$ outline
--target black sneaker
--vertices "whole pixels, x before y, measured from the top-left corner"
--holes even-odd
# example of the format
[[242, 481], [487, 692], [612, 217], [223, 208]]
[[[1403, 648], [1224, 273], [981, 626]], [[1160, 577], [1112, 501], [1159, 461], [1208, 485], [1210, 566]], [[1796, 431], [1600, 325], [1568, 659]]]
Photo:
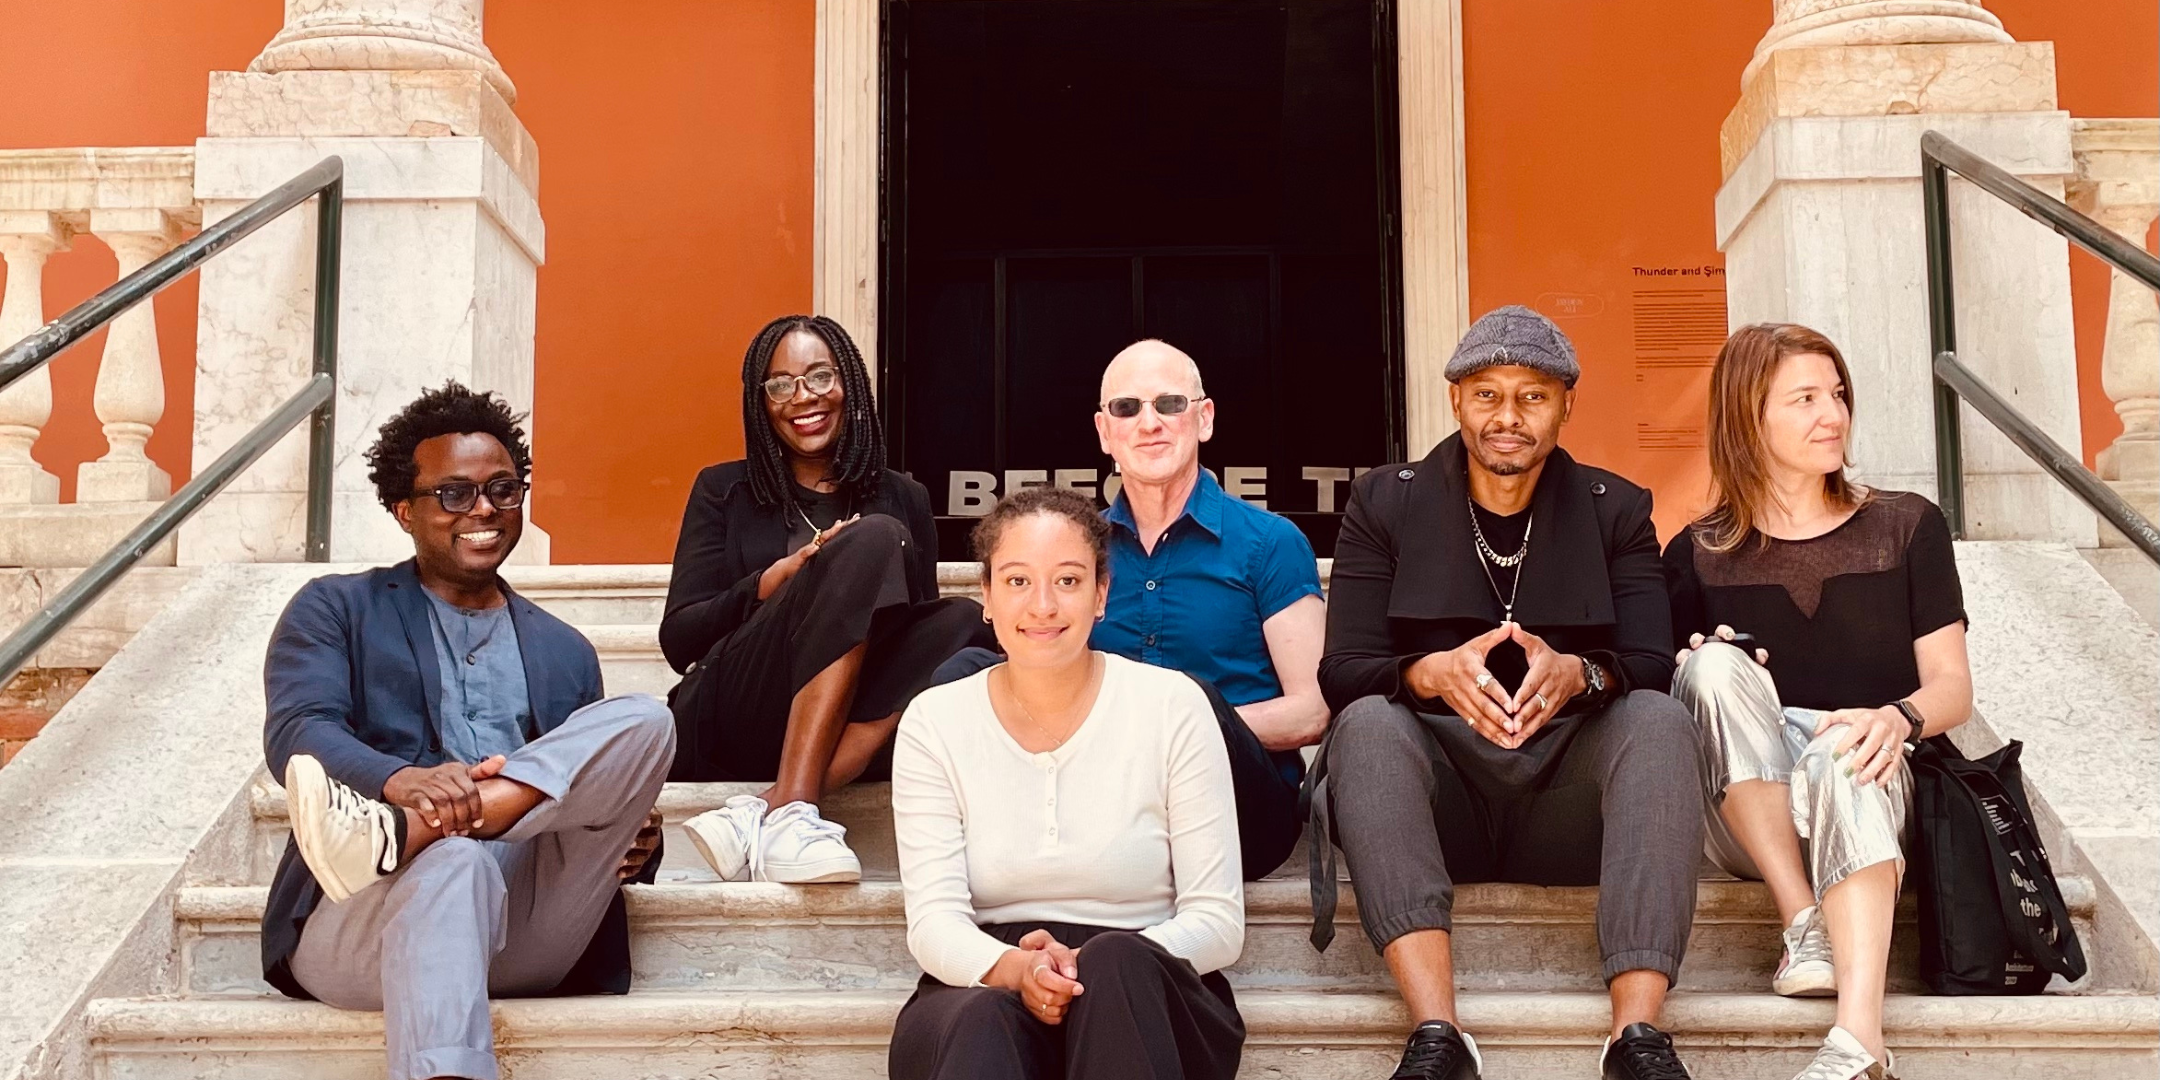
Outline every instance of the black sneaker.
[[1448, 1022], [1435, 1020], [1422, 1023], [1409, 1037], [1403, 1057], [1391, 1080], [1476, 1080], [1480, 1077], [1481, 1061], [1474, 1039]]
[[1677, 1055], [1671, 1037], [1648, 1023], [1635, 1023], [1624, 1028], [1619, 1038], [1608, 1042], [1603, 1053], [1601, 1073], [1604, 1080], [1692, 1080], [1692, 1076]]

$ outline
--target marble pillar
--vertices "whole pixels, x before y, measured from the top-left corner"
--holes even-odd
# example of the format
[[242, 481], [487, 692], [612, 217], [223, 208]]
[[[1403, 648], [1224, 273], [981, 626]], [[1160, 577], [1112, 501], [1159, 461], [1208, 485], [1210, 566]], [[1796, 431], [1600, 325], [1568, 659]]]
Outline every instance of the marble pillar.
[[[2053, 46], [2010, 41], [1978, 3], [1904, 0], [1777, 0], [1777, 18], [1720, 133], [1725, 181], [1716, 198], [1717, 242], [1726, 255], [1729, 323], [1784, 321], [1810, 325], [1841, 345], [1853, 376], [1855, 475], [1867, 483], [1937, 496], [1919, 142], [1934, 129], [2057, 198], [2073, 170], [2069, 117], [2057, 107]], [[1951, 206], [1960, 357], [2060, 443], [2076, 448], [2080, 435], [2067, 242], [1994, 199], [1954, 179]], [[2046, 539], [2091, 546], [2096, 536], [2091, 512], [1968, 408], [1964, 425], [1967, 536], [1977, 539]]]
[[[2102, 360], [2102, 384], [2123, 422], [2123, 432], [2096, 456], [2097, 473], [2149, 520], [2160, 520], [2160, 301], [2141, 283], [2116, 269], [2112, 274]], [[2160, 120], [2144, 118], [2075, 120], [2072, 139], [2078, 174], [2069, 187], [2072, 205], [2142, 248], [2160, 209]], [[2102, 527], [2102, 546], [2128, 545], [2126, 540], [2111, 528]]]
[[[206, 137], [196, 144], [196, 191], [207, 226], [323, 158], [340, 155], [346, 167], [332, 549], [335, 561], [393, 561], [410, 555], [411, 543], [376, 499], [364, 457], [381, 424], [424, 390], [451, 380], [502, 394], [520, 413], [532, 411], [536, 272], [544, 254], [536, 149], [510, 107], [512, 88], [479, 41], [480, 0], [287, 0], [288, 26], [247, 72], [212, 73]], [[305, 381], [311, 362], [315, 214], [311, 207], [279, 219], [204, 267], [200, 294], [194, 452], [200, 464], [226, 449]], [[181, 532], [181, 563], [296, 560], [303, 556], [306, 455], [304, 427], [287, 438]], [[532, 499], [516, 562], [548, 561], [543, 500]]]

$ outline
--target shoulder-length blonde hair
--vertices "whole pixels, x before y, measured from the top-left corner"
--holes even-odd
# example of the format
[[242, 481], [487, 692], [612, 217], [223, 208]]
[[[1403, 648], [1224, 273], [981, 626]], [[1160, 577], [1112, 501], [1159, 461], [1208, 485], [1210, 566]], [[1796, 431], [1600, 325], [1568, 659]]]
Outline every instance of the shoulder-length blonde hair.
[[[1722, 346], [1713, 370], [1708, 415], [1708, 444], [1712, 478], [1712, 508], [1693, 525], [1698, 545], [1713, 552], [1731, 551], [1756, 531], [1764, 511], [1776, 498], [1769, 481], [1768, 450], [1761, 431], [1771, 385], [1781, 361], [1793, 355], [1817, 354], [1829, 357], [1843, 386], [1848, 411], [1854, 408], [1853, 389], [1847, 365], [1837, 347], [1821, 333], [1795, 323], [1757, 323], [1737, 329]], [[1849, 481], [1841, 468], [1824, 475], [1824, 493], [1832, 507], [1854, 509], [1873, 496], [1867, 488]]]

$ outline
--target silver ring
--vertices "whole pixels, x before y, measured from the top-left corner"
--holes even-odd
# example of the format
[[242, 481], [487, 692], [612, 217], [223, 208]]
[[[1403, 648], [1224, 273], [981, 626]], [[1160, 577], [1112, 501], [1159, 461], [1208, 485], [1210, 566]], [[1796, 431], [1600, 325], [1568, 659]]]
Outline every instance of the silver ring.
[[1534, 693], [1534, 697], [1540, 709], [1549, 709], [1549, 704], [1546, 698], [1540, 693]]
[[1480, 672], [1476, 677], [1474, 684], [1476, 688], [1480, 689], [1484, 688], [1494, 681], [1494, 677], [1488, 672]]

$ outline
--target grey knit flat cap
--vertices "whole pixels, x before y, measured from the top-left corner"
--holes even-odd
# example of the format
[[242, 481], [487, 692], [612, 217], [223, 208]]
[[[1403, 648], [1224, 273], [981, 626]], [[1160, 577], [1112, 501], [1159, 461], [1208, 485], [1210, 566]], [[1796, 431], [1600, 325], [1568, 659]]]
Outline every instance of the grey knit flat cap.
[[1522, 305], [1509, 305], [1492, 310], [1478, 318], [1460, 342], [1444, 369], [1444, 377], [1451, 383], [1490, 367], [1509, 364], [1527, 367], [1560, 379], [1567, 388], [1573, 388], [1581, 373], [1572, 343], [1552, 320]]

